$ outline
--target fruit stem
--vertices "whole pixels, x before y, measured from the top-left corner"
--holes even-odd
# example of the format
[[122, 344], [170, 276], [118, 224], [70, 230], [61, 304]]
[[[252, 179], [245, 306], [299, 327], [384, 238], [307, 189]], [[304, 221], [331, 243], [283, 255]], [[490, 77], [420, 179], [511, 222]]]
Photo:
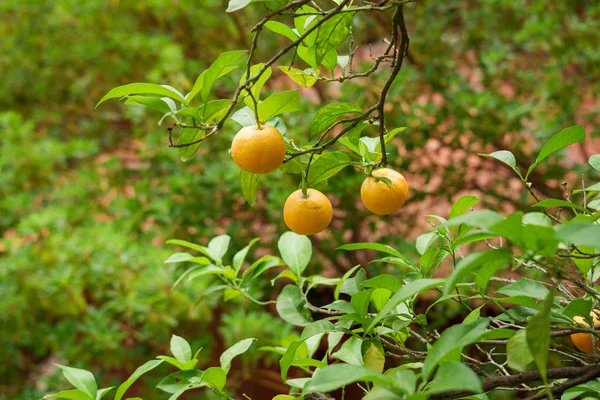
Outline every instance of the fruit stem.
[[308, 170], [307, 170], [302, 174], [301, 187], [301, 188], [304, 198], [306, 198], [308, 197], [307, 190], [308, 189], [307, 182], [307, 174]]

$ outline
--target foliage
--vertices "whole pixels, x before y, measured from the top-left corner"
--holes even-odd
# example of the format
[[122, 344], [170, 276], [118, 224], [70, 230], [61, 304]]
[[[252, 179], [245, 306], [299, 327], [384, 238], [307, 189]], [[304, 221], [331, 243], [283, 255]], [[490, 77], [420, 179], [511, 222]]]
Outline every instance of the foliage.
[[[409, 244], [420, 214], [411, 212], [382, 220], [371, 217], [357, 202], [356, 192], [364, 176], [354, 169], [381, 162], [380, 124], [359, 123], [331, 148], [315, 153], [309, 170], [307, 157], [300, 156], [267, 179], [241, 178], [225, 154], [234, 130], [267, 118], [285, 133], [292, 153], [307, 150], [335, 123], [362, 115], [376, 100], [390, 74], [385, 62], [365, 80], [344, 79], [339, 69], [368, 71], [374, 64], [365, 50], [372, 43], [375, 58], [386, 49], [376, 46], [382, 37], [389, 37], [391, 10], [349, 13], [331, 20], [272, 68], [272, 77], [258, 80], [251, 88], [260, 109], [242, 89], [238, 110], [206, 144], [168, 150], [167, 122], [215, 124], [241, 81], [259, 71], [280, 49], [321, 18], [281, 16], [265, 25], [248, 75], [241, 54], [226, 51], [250, 47], [249, 27], [286, 1], [232, 1], [226, 18], [224, 1], [204, 1], [193, 7], [182, 1], [57, 2], [41, 5], [9, 0], [0, 5], [1, 55], [0, 109], [13, 110], [0, 115], [0, 293], [0, 317], [2, 350], [1, 387], [10, 398], [35, 398], [40, 392], [27, 383], [35, 379], [40, 389], [58, 386], [57, 377], [45, 377], [42, 366], [53, 361], [103, 372], [98, 381], [116, 383], [153, 354], [164, 353], [172, 332], [192, 339], [192, 348], [205, 347], [197, 368], [217, 367], [208, 350], [220, 351], [213, 320], [225, 309], [221, 331], [227, 347], [248, 336], [288, 349], [289, 323], [310, 324], [306, 310], [292, 311], [302, 304], [303, 289], [272, 287], [265, 278], [250, 281], [247, 294], [259, 299], [286, 293], [276, 310], [288, 310], [278, 323], [242, 294], [226, 303], [206, 295], [220, 278], [183, 282], [170, 290], [183, 268], [178, 263], [160, 264], [167, 254], [161, 243], [173, 236], [208, 245], [208, 238], [229, 231], [233, 248], [240, 248], [256, 235], [261, 235], [261, 256], [277, 250], [277, 234], [283, 227], [280, 209], [286, 197], [300, 182], [303, 169], [306, 183], [335, 195], [338, 213], [329, 232], [313, 239], [313, 257], [302, 273], [306, 278], [333, 264], [341, 275], [358, 262], [371, 261], [364, 252], [333, 253], [339, 244], [375, 240], [392, 245], [401, 256], [385, 247], [385, 260], [368, 266], [370, 277], [385, 271], [403, 279], [405, 267], [430, 277], [442, 257], [456, 263], [458, 272], [447, 281], [460, 285], [484, 264], [492, 264], [479, 282], [495, 271], [494, 260], [509, 254], [485, 249], [484, 255], [447, 257], [439, 227], [418, 237], [416, 248]], [[484, 1], [475, 6], [454, 0], [445, 2], [420, 2], [404, 6], [412, 44], [402, 69], [387, 94], [385, 147], [391, 167], [408, 173], [412, 205], [433, 197], [436, 202], [451, 201], [466, 189], [481, 198], [481, 206], [509, 215], [499, 232], [487, 231], [499, 216], [489, 212], [462, 217], [461, 225], [448, 225], [455, 248], [499, 233], [514, 244], [515, 255], [526, 249], [550, 260], [554, 244], [548, 237], [547, 220], [531, 210], [526, 193], [514, 190], [516, 181], [534, 164], [542, 144], [561, 127], [582, 124], [591, 137], [597, 136], [594, 102], [597, 97], [599, 6], [591, 1], [560, 2], [548, 8], [543, 0], [521, 3]], [[565, 174], [563, 155], [591, 155], [583, 144], [548, 157], [530, 173], [525, 184], [545, 198], [535, 210], [562, 206], [562, 219], [581, 214], [564, 227], [554, 229], [557, 241], [582, 241], [571, 261], [580, 273], [589, 275], [594, 261], [589, 257], [595, 226], [580, 220], [597, 206], [592, 184], [585, 202], [581, 191], [570, 192], [577, 204], [567, 201], [557, 180], [567, 179], [570, 189], [595, 178], [594, 160], [574, 166]], [[129, 96], [124, 116], [106, 103], [94, 111], [94, 104], [116, 84], [130, 82], [168, 83], [188, 94], [196, 109], [206, 103], [201, 115], [168, 116], [159, 129], [155, 123], [171, 104], [154, 97]], [[415, 320], [441, 330], [467, 313], [459, 302], [447, 300]], [[371, 286], [349, 304], [373, 314], [384, 290]], [[524, 357], [509, 358], [509, 366], [517, 372], [533, 365], [523, 350], [527, 335], [511, 341]], [[243, 362], [249, 370], [278, 356], [256, 351]], [[464, 196], [456, 202], [451, 220], [476, 204]], [[379, 347], [369, 339], [369, 364], [380, 364]], [[252, 316], [273, 327], [257, 335], [248, 319]], [[352, 64], [345, 35], [351, 32], [358, 51]], [[182, 129], [178, 140], [198, 140], [202, 132]], [[307, 294], [319, 298], [331, 288], [322, 281]], [[491, 160], [473, 162], [474, 153], [486, 153], [511, 165]], [[226, 328], [240, 325], [250, 330], [234, 337]], [[333, 76], [344, 81], [333, 90], [324, 83]], [[460, 226], [483, 223], [479, 231], [465, 233]], [[520, 220], [527, 227], [520, 236], [510, 231]], [[381, 377], [364, 370], [362, 376], [378, 384]], [[493, 171], [493, 180], [472, 178]], [[397, 379], [411, 379], [409, 372], [396, 372]], [[255, 206], [241, 205], [240, 192]], [[443, 153], [449, 149], [456, 155], [450, 163]], [[356, 276], [348, 275], [346, 287], [355, 285]], [[316, 383], [327, 381], [329, 375], [319, 375]], [[534, 304], [542, 305], [539, 292]]]
[[[600, 378], [597, 354], [585, 354], [565, 345], [565, 335], [585, 331], [600, 341], [600, 335], [591, 327], [590, 312], [600, 298], [595, 283], [600, 262], [600, 213], [587, 203], [580, 205], [566, 201], [557, 206], [573, 208], [573, 216], [560, 218], [549, 212], [559, 200], [538, 202], [541, 212], [515, 212], [504, 217], [491, 210], [468, 211], [479, 200], [472, 196], [460, 198], [453, 207], [449, 219], [434, 215], [430, 216], [432, 229], [419, 237], [416, 248], [422, 255], [417, 261], [390, 247], [375, 243], [348, 244], [339, 249], [347, 251], [370, 249], [392, 256], [374, 262], [389, 264], [391, 273], [368, 277], [366, 270], [358, 266], [338, 279], [306, 273], [313, 254], [310, 239], [291, 232], [284, 233], [279, 240], [280, 257], [267, 255], [246, 264], [247, 247], [231, 257], [232, 265], [224, 261], [229, 248], [229, 236], [215, 236], [206, 247], [177, 239], [170, 242], [192, 252], [176, 252], [166, 261], [191, 264], [178, 281], [210, 280], [213, 292], [223, 291], [225, 300], [241, 295], [265, 307], [272, 302], [258, 299], [254, 288], [278, 267], [285, 266], [271, 282], [282, 287], [275, 302], [280, 319], [303, 329], [299, 335], [261, 348], [280, 356], [281, 377], [290, 389], [290, 398], [306, 398], [313, 392], [327, 393], [363, 382], [364, 398], [409, 399], [449, 399], [494, 392], [505, 386], [523, 385], [526, 390], [551, 396], [550, 392], [568, 398], [571, 394], [596, 393]], [[196, 361], [188, 342], [174, 335], [170, 344], [174, 357], [158, 357], [181, 369], [164, 378], [156, 387], [177, 398], [186, 391], [206, 387], [225, 398], [231, 398], [226, 389], [231, 359], [247, 351], [256, 339], [248, 338], [234, 344], [221, 354], [220, 365], [201, 370], [194, 368]], [[82, 399], [96, 399], [96, 384], [90, 372], [72, 369], [63, 371]], [[581, 128], [575, 127], [559, 132], [542, 147], [539, 158], [546, 157], [580, 140]], [[446, 309], [455, 302], [469, 315], [440, 333], [428, 323], [435, 320], [436, 310]], [[331, 303], [319, 306], [310, 303], [309, 295], [323, 287], [334, 289]], [[446, 278], [435, 278], [445, 259], [454, 267]], [[588, 325], [579, 324], [572, 319], [577, 316], [586, 318]], [[425, 310], [422, 305], [426, 298], [431, 305]], [[521, 273], [517, 279], [508, 277], [515, 272]], [[135, 372], [125, 385], [140, 373]]]

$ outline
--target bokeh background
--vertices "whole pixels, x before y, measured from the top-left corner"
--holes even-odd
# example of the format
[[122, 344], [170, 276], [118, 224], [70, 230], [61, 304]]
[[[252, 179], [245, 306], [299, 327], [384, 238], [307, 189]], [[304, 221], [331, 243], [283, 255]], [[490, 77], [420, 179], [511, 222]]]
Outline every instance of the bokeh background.
[[[210, 282], [196, 282], [171, 290], [172, 283], [186, 267], [162, 263], [174, 249], [164, 244], [167, 238], [180, 238], [204, 244], [214, 235], [228, 233], [236, 250], [255, 237], [262, 238], [254, 256], [275, 252], [278, 235], [285, 231], [281, 211], [286, 196], [299, 185], [297, 176], [276, 172], [263, 179], [258, 204], [250, 209], [240, 194], [238, 171], [226, 150], [238, 126], [231, 121], [217, 138], [205, 143], [192, 161], [181, 163], [177, 151], [168, 148], [166, 126], [158, 127], [159, 114], [111, 101], [94, 110], [95, 103], [112, 87], [131, 82], [155, 82], [188, 91], [199, 74], [223, 51], [248, 48], [249, 30], [265, 11], [263, 2], [232, 14], [225, 14], [226, 1], [106, 0], [2, 0], [0, 8], [0, 399], [31, 400], [65, 385], [53, 363], [58, 362], [94, 371], [104, 387], [121, 382], [144, 361], [168, 352], [169, 335], [175, 333], [204, 348], [200, 358], [203, 365], [214, 364], [223, 348], [245, 337], [258, 337], [260, 345], [277, 345], [294, 331], [275, 317], [273, 311], [260, 309], [238, 299], [223, 304], [219, 295], [202, 296]], [[378, 218], [366, 212], [357, 195], [363, 176], [348, 168], [325, 187], [337, 210], [330, 230], [313, 238], [316, 254], [311, 268], [334, 276], [359, 263], [367, 264], [372, 254], [335, 252], [336, 247], [347, 242], [376, 241], [396, 246], [410, 256], [416, 254], [412, 242], [426, 223], [426, 214], [446, 215], [450, 202], [466, 192], [481, 197], [484, 205], [507, 211], [528, 202], [518, 181], [499, 163], [477, 157], [477, 153], [506, 149], [516, 154], [519, 167], [530, 166], [542, 140], [573, 124], [583, 125], [591, 139], [539, 169], [530, 179], [541, 196], [561, 196], [561, 181], [578, 186], [588, 156], [597, 152], [600, 121], [600, 3], [596, 1], [428, 0], [407, 6], [406, 15], [411, 41], [409, 58], [392, 90], [387, 110], [389, 127], [408, 127], [391, 148], [391, 164], [408, 177], [412, 189], [410, 203], [392, 217]], [[302, 91], [304, 111], [285, 117], [289, 135], [305, 144], [308, 123], [320, 105], [347, 100], [369, 107], [386, 77], [387, 68], [365, 80], [344, 84], [321, 84]], [[254, 350], [235, 364], [233, 372], [238, 389], [259, 398], [282, 391], [276, 359]], [[354, 33], [359, 46], [356, 69], [370, 65], [369, 43], [375, 55], [388, 31], [386, 14], [355, 18]], [[265, 61], [287, 40], [266, 32], [255, 60]], [[133, 388], [136, 394], [154, 399], [152, 375]], [[276, 70], [266, 90], [290, 88], [290, 81]], [[238, 79], [224, 78], [216, 92], [222, 97], [229, 96]], [[438, 315], [440, 325], [453, 314], [451, 309]], [[275, 294], [265, 278], [264, 297]]]

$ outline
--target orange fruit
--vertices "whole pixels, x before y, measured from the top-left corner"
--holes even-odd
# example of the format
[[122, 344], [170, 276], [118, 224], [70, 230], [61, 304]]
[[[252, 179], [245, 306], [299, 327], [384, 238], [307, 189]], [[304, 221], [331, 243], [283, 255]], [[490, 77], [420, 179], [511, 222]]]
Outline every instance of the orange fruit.
[[332, 220], [333, 212], [330, 200], [321, 192], [317, 190], [308, 188], [306, 198], [300, 189], [294, 192], [287, 198], [284, 207], [284, 221], [289, 229], [299, 234], [306, 235], [312, 235], [320, 232], [326, 229]]
[[[575, 333], [570, 336], [571, 339], [576, 348], [581, 351], [589, 354], [593, 354], [592, 334], [588, 333]], [[574, 317], [574, 321], [585, 326], [590, 326], [585, 322], [583, 317], [578, 316]], [[594, 325], [600, 324], [600, 319], [593, 311], [589, 314], [592, 316]], [[598, 353], [600, 353], [600, 339], [595, 338], [596, 348]]]
[[250, 126], [242, 128], [235, 136], [232, 142], [231, 151], [232, 156], [236, 164], [244, 171], [256, 174], [265, 174], [273, 171], [279, 168], [283, 161], [286, 151], [286, 144], [279, 130], [274, 127], [266, 125], [262, 125], [260, 129], [255, 126]]
[[391, 214], [401, 207], [405, 202], [408, 196], [408, 185], [403, 175], [389, 168], [383, 168], [372, 172], [372, 176], [388, 178], [391, 182], [391, 188], [385, 181], [379, 181], [370, 176], [365, 179], [361, 187], [361, 198], [363, 203], [368, 210], [378, 215], [386, 215]]

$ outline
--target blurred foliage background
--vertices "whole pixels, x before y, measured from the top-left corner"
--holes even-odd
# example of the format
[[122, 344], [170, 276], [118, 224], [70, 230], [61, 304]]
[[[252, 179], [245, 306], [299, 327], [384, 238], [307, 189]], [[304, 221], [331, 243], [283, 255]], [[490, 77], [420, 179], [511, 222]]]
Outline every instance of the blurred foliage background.
[[[214, 235], [228, 232], [238, 250], [254, 237], [262, 238], [255, 257], [274, 251], [277, 236], [285, 230], [280, 211], [287, 195], [298, 186], [298, 177], [277, 172], [263, 179], [258, 204], [252, 209], [245, 204], [239, 190], [238, 171], [226, 151], [238, 127], [231, 121], [217, 138], [206, 143], [194, 159], [184, 164], [168, 145], [166, 127], [157, 126], [158, 115], [114, 102], [94, 110], [95, 103], [112, 87], [131, 82], [156, 82], [188, 91], [200, 72], [223, 51], [247, 48], [250, 29], [265, 11], [263, 2], [233, 14], [225, 14], [226, 1], [136, 0], [38, 1], [3, 0], [0, 6], [0, 351], [0, 399], [34, 399], [57, 387], [59, 377], [51, 363], [60, 362], [98, 372], [106, 385], [116, 383], [149, 358], [166, 353], [170, 335], [174, 332], [207, 349], [201, 355], [207, 364], [223, 348], [244, 337], [261, 337], [261, 345], [277, 344], [293, 331], [277, 318], [238, 299], [216, 308], [215, 295], [202, 297], [207, 284], [197, 283], [170, 290], [182, 267], [162, 264], [172, 250], [163, 245], [166, 239], [176, 237], [205, 244]], [[412, 192], [411, 204], [387, 219], [369, 215], [356, 195], [363, 177], [348, 168], [325, 187], [337, 208], [331, 229], [313, 239], [320, 264], [310, 266], [335, 276], [354, 264], [369, 261], [370, 254], [334, 254], [333, 249], [344, 242], [379, 241], [413, 253], [411, 242], [431, 212], [446, 216], [449, 201], [466, 192], [482, 197], [485, 205], [510, 210], [529, 201], [508, 170], [475, 154], [502, 149], [512, 150], [521, 166], [531, 165], [540, 141], [566, 127], [580, 123], [594, 139], [600, 135], [600, 2], [580, 0], [566, 2], [491, 0], [422, 1], [407, 8], [407, 21], [411, 37], [410, 57], [390, 95], [388, 125], [408, 127], [391, 149], [392, 166], [408, 176]], [[371, 104], [386, 75], [386, 68], [367, 79], [341, 85], [323, 84], [302, 91], [306, 111], [285, 117], [289, 135], [306, 144], [305, 128], [321, 103], [356, 100], [363, 108]], [[597, 140], [588, 141], [530, 178], [536, 190], [544, 196], [560, 196], [562, 179], [576, 186], [581, 174], [591, 174], [583, 162], [598, 149]], [[369, 44], [376, 55], [386, 34], [389, 15], [356, 16], [354, 33], [360, 49], [356, 67], [369, 68]], [[254, 352], [236, 367], [240, 385], [246, 385], [252, 368], [255, 385], [278, 389], [270, 367], [273, 361]], [[285, 41], [273, 34], [264, 34], [256, 59], [263, 62]], [[272, 91], [292, 86], [286, 77], [275, 73], [269, 84]], [[218, 89], [226, 97], [237, 82], [226, 77]], [[568, 176], [562, 167], [574, 167]], [[144, 385], [136, 389], [144, 396]]]

